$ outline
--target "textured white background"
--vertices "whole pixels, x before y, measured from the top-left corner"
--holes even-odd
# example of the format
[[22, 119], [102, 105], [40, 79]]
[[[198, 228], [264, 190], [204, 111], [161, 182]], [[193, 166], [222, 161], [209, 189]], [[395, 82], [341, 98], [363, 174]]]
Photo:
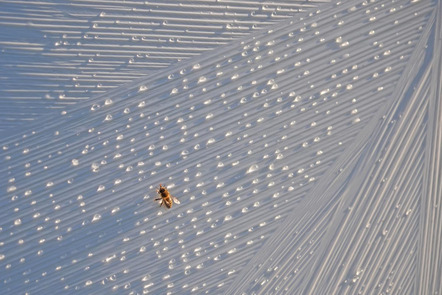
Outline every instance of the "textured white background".
[[[344, 3], [294, 2], [269, 3], [257, 1], [221, 2], [201, 1], [174, 3], [73, 1], [68, 3], [1, 1], [2, 47], [2, 136], [0, 156], [0, 288], [7, 294], [79, 293], [166, 294], [434, 294], [441, 291], [441, 167], [442, 110], [440, 99], [441, 5], [436, 1], [349, 1]], [[154, 202], [157, 185], [164, 184], [182, 203], [167, 211]]]

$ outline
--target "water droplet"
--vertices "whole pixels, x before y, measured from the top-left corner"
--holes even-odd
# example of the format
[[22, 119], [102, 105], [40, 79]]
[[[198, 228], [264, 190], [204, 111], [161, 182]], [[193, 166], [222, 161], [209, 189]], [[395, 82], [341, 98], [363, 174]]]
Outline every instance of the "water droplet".
[[257, 171], [259, 168], [260, 167], [256, 164], [254, 164], [250, 166], [246, 173], [251, 173]]
[[101, 215], [99, 214], [95, 214], [93, 217], [92, 221], [90, 222], [95, 222], [101, 219]]
[[100, 105], [96, 104], [93, 104], [90, 109], [92, 110], [90, 111], [94, 111], [100, 108]]

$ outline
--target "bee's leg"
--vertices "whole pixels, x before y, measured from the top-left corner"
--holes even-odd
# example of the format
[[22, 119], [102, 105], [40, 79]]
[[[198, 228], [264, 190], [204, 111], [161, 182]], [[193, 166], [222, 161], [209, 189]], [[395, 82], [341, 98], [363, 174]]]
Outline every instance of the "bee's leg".
[[161, 200], [163, 198], [156, 198], [155, 201]]
[[163, 205], [164, 201], [162, 201], [160, 205], [160, 207]]

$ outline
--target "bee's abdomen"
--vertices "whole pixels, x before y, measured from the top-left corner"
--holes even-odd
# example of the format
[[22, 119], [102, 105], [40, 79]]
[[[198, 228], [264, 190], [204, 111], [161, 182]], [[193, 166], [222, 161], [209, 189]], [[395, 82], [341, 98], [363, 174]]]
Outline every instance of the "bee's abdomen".
[[164, 203], [167, 208], [171, 208], [173, 203], [172, 204], [172, 200], [170, 198], [166, 198], [162, 200], [164, 201]]

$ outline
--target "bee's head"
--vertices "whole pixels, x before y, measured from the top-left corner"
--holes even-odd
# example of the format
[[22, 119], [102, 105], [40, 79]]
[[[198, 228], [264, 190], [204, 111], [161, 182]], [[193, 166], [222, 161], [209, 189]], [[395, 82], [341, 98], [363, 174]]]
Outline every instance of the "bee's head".
[[165, 192], [166, 190], [167, 189], [160, 184], [160, 186], [158, 192], [161, 193]]

